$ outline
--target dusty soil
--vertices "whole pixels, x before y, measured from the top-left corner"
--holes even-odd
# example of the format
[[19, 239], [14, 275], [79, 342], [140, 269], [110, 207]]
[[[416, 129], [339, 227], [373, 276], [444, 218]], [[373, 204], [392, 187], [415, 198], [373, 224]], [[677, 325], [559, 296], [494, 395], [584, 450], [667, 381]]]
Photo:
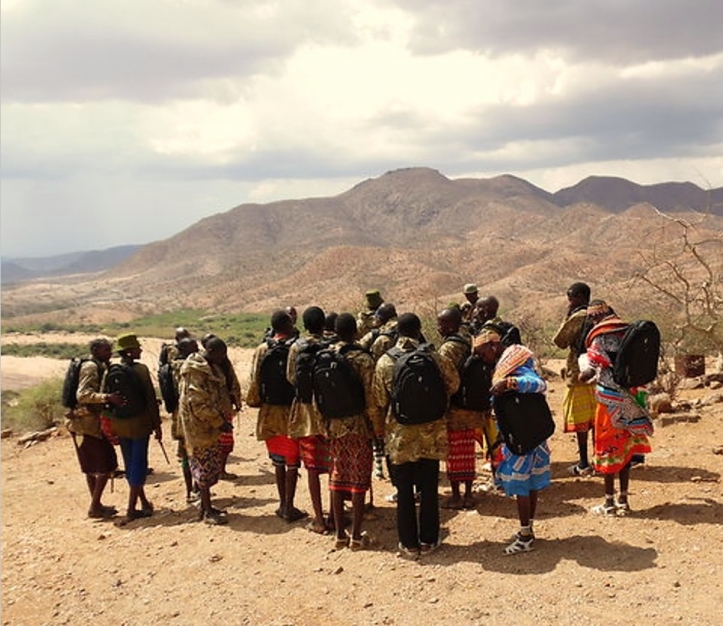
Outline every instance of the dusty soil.
[[[151, 442], [151, 465], [155, 468], [147, 487], [157, 511], [153, 517], [123, 526], [86, 519], [87, 493], [69, 436], [62, 434], [28, 448], [18, 445], [16, 437], [2, 440], [2, 623], [10, 625], [67, 624], [194, 624], [203, 623], [293, 625], [315, 624], [502, 624], [636, 624], [640, 623], [718, 625], [723, 597], [723, 456], [713, 450], [723, 444], [723, 404], [702, 411], [700, 421], [659, 425], [645, 466], [634, 468], [631, 489], [632, 514], [625, 518], [596, 518], [587, 511], [603, 494], [601, 478], [570, 478], [565, 468], [576, 459], [574, 439], [558, 430], [552, 441], [553, 485], [542, 494], [536, 530], [539, 539], [534, 552], [508, 557], [501, 552], [517, 525], [513, 500], [480, 493], [477, 511], [442, 511], [444, 544], [440, 550], [415, 563], [396, 557], [395, 511], [383, 498], [392, 491], [389, 481], [374, 481], [375, 518], [365, 522], [374, 544], [365, 552], [333, 551], [332, 539], [307, 532], [304, 521], [289, 525], [276, 517], [273, 474], [263, 446], [254, 436], [255, 411], [246, 409], [238, 418], [231, 468], [238, 480], [222, 482], [214, 489], [216, 501], [230, 512], [227, 527], [209, 527], [196, 521], [197, 510], [185, 503], [182, 481], [167, 427], [164, 441], [172, 462], [167, 465], [158, 444]], [[2, 358], [3, 390], [62, 372], [65, 364], [36, 360]], [[122, 509], [127, 495], [126, 484], [118, 479], [104, 500]], [[248, 371], [249, 351], [232, 354], [242, 381]], [[558, 413], [563, 391], [559, 381], [553, 382], [549, 400]], [[298, 496], [299, 507], [310, 509], [304, 474]], [[147, 342], [145, 358], [152, 363], [157, 351]], [[686, 392], [692, 396], [709, 394], [706, 390]]]

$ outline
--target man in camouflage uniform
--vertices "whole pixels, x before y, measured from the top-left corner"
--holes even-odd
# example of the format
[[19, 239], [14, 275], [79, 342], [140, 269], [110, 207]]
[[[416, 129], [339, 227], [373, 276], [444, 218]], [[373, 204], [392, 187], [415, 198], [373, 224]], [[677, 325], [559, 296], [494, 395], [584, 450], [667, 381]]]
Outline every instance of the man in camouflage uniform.
[[271, 317], [270, 336], [256, 348], [252, 360], [246, 399], [247, 405], [259, 409], [257, 418], [256, 431], [257, 440], [265, 442], [269, 456], [274, 467], [279, 506], [275, 512], [277, 516], [290, 523], [306, 517], [306, 513], [295, 507], [294, 502], [297, 485], [300, 456], [298, 441], [289, 437], [289, 422], [291, 403], [285, 404], [270, 403], [265, 400], [263, 390], [265, 382], [262, 378], [262, 365], [264, 358], [275, 343], [290, 342], [296, 335], [296, 330], [289, 314], [284, 310], [276, 310]]
[[476, 284], [470, 283], [464, 285], [463, 290], [463, 294], [465, 298], [465, 302], [461, 304], [462, 319], [462, 323], [467, 326], [470, 327], [473, 321], [475, 313], [475, 306], [478, 300], [478, 288]]
[[164, 343], [161, 347], [159, 355], [159, 368], [166, 363], [170, 363], [174, 359], [178, 357], [179, 351], [178, 344], [183, 339], [191, 337], [190, 331], [183, 327], [178, 327], [175, 329], [174, 342], [172, 343]]
[[377, 310], [375, 314], [376, 326], [360, 340], [360, 345], [364, 348], [370, 351], [375, 362], [388, 350], [393, 347], [398, 336], [397, 325], [397, 312], [393, 303], [384, 303]]
[[[374, 314], [374, 327], [360, 339], [359, 343], [361, 347], [369, 351], [376, 363], [385, 352], [394, 346], [398, 337], [397, 324], [397, 313], [394, 303], [382, 303]], [[375, 462], [375, 474], [379, 479], [384, 479], [383, 461], [386, 457], [387, 469], [392, 485], [396, 487], [394, 468], [386, 454], [385, 456], [383, 440], [375, 439], [373, 443]], [[397, 494], [395, 493], [386, 497], [387, 501], [397, 502]]]
[[[357, 414], [329, 420], [327, 425], [331, 462], [330, 486], [335, 525], [337, 549], [348, 545], [352, 550], [365, 547], [365, 536], [361, 530], [364, 511], [365, 494], [371, 487], [372, 455], [372, 443], [375, 433], [382, 434], [384, 430], [383, 423], [375, 409], [372, 392], [372, 382], [374, 371], [374, 362], [371, 356], [354, 342], [357, 332], [355, 320], [351, 314], [343, 313], [336, 318], [335, 328], [339, 341], [332, 346], [334, 350], [342, 353], [364, 390], [364, 408]], [[352, 508], [352, 519], [351, 536], [347, 536], [344, 526], [344, 501], [347, 494], [351, 494]]]
[[[448, 410], [447, 417], [448, 445], [447, 472], [452, 490], [452, 496], [445, 504], [446, 508], [457, 509], [474, 509], [475, 503], [472, 491], [473, 483], [476, 477], [475, 464], [475, 433], [483, 428], [483, 412], [456, 405], [453, 397]], [[440, 312], [437, 318], [438, 331], [443, 340], [438, 352], [452, 361], [460, 374], [465, 363], [471, 352], [471, 340], [468, 335], [460, 333], [462, 318], [460, 310], [456, 308], [449, 308]], [[460, 492], [460, 487], [463, 482], [465, 486], [465, 492], [463, 498]]]
[[478, 335], [483, 331], [490, 330], [499, 334], [502, 338], [502, 342], [505, 347], [515, 344], [520, 344], [522, 343], [519, 329], [511, 323], [504, 320], [498, 315], [499, 303], [498, 299], [494, 296], [487, 296], [476, 301], [475, 307], [474, 320], [472, 326], [473, 335]]
[[[398, 489], [397, 512], [397, 525], [399, 536], [399, 547], [402, 555], [415, 557], [422, 553], [429, 552], [439, 547], [439, 513], [438, 486], [440, 461], [447, 457], [447, 426], [444, 418], [429, 423], [402, 425], [396, 420], [391, 403], [395, 362], [389, 354], [384, 354], [376, 364], [373, 383], [374, 399], [379, 411], [386, 416], [385, 433], [386, 450], [394, 467]], [[414, 313], [404, 313], [399, 317], [398, 324], [399, 337], [396, 347], [405, 352], [414, 351], [419, 344], [421, 335], [421, 321]], [[456, 391], [459, 385], [459, 375], [455, 366], [448, 358], [433, 352], [433, 357], [439, 367], [448, 397]], [[419, 521], [416, 512], [414, 490], [416, 484], [420, 490], [420, 502]]]
[[118, 393], [106, 394], [101, 392], [101, 384], [112, 355], [112, 345], [110, 341], [101, 338], [93, 340], [90, 344], [90, 358], [81, 365], [76, 395], [77, 405], [66, 414], [66, 425], [73, 439], [81, 469], [86, 476], [86, 480], [91, 499], [87, 517], [98, 518], [115, 515], [117, 511], [115, 507], [104, 506], [101, 501], [108, 479], [118, 466], [116, 453], [113, 446], [101, 430], [101, 411], [106, 404], [122, 405], [124, 401], [123, 397]]
[[[325, 534], [332, 530], [332, 525], [325, 520], [323, 512], [320, 475], [329, 473], [329, 456], [325, 425], [322, 417], [313, 402], [303, 402], [299, 397], [295, 397], [291, 407], [289, 425], [289, 436], [297, 440], [299, 444], [301, 459], [307, 471], [309, 491], [314, 512], [314, 519], [308, 529], [319, 534]], [[287, 380], [296, 387], [296, 365], [300, 351], [310, 344], [324, 343], [323, 335], [325, 319], [324, 311], [319, 306], [312, 306], [303, 311], [302, 320], [306, 333], [294, 342], [290, 349], [287, 366]]]
[[365, 300], [366, 308], [358, 313], [357, 320], [357, 327], [358, 337], [362, 337], [376, 326], [374, 315], [377, 310], [384, 302], [379, 290], [368, 290], [365, 295]]

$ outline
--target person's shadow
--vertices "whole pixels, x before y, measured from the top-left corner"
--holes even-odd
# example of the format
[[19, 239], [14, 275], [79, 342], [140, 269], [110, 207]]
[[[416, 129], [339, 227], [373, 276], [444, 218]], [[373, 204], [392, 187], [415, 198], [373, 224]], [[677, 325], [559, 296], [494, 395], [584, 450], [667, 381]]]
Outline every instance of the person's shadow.
[[533, 550], [528, 553], [508, 556], [504, 554], [504, 548], [510, 541], [500, 543], [486, 540], [466, 545], [457, 545], [443, 544], [441, 549], [419, 561], [423, 564], [436, 565], [446, 565], [465, 561], [479, 564], [485, 570], [507, 574], [519, 574], [524, 575], [546, 573], [555, 570], [562, 560], [574, 560], [581, 566], [602, 571], [611, 571], [634, 572], [656, 567], [655, 563], [658, 553], [654, 548], [643, 548], [619, 542], [611, 542], [599, 536], [584, 536], [576, 535], [562, 539], [550, 540], [539, 539], [535, 541]]

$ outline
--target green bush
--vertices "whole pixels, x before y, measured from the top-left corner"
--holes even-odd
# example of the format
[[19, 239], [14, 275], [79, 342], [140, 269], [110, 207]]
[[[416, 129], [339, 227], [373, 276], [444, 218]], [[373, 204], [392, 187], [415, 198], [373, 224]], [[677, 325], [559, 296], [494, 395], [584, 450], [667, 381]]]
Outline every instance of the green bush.
[[60, 403], [62, 379], [54, 379], [45, 381], [37, 385], [13, 394], [7, 394], [3, 392], [3, 403], [2, 417], [3, 427], [9, 427], [16, 431], [27, 431], [42, 430], [61, 423], [66, 410]]
[[29, 357], [40, 356], [65, 360], [82, 355], [87, 351], [87, 348], [78, 344], [37, 342], [38, 343], [22, 344], [9, 343], [2, 347], [3, 355], [23, 357]]
[[[103, 335], [115, 337], [128, 332], [133, 332], [141, 336], [172, 339], [176, 327], [181, 326], [187, 328], [198, 340], [208, 333], [219, 335], [229, 346], [249, 348], [255, 348], [260, 342], [269, 323], [270, 313], [213, 314], [202, 310], [188, 309], [144, 316], [128, 322], [121, 322], [98, 325], [81, 324], [77, 325], [47, 323], [22, 325], [4, 324], [3, 331], [7, 333], [52, 332], [83, 333]], [[35, 356], [39, 355], [65, 359], [77, 356], [78, 348], [77, 344], [50, 344], [55, 346], [64, 345], [73, 345], [72, 349], [53, 353], [51, 348], [40, 342], [29, 346], [3, 346], [3, 353], [18, 356]]]

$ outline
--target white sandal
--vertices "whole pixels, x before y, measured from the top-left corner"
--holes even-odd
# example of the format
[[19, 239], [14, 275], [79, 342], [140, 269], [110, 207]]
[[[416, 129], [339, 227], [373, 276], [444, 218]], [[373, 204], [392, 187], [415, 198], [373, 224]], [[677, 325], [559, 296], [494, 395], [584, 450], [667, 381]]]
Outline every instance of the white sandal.
[[534, 536], [532, 535], [525, 536], [517, 533], [514, 538], [513, 542], [505, 548], [504, 553], [506, 555], [512, 555], [524, 552], [528, 552], [532, 550], [532, 545], [534, 541]]
[[630, 505], [627, 501], [623, 502], [617, 501], [615, 505], [616, 511], [617, 516], [624, 516], [628, 515], [631, 511]]
[[599, 505], [593, 506], [590, 510], [591, 513], [595, 515], [609, 517], [613, 517], [616, 515], [617, 511], [615, 504], [604, 503]]

